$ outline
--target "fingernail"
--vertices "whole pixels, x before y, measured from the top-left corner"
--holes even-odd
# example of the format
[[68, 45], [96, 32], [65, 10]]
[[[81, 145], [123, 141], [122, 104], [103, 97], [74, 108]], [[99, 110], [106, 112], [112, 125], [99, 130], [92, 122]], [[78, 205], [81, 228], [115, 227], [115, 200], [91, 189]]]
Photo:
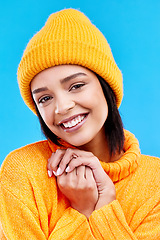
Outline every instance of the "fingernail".
[[65, 171], [65, 172], [69, 172], [70, 168], [69, 166], [68, 166]]
[[51, 177], [52, 177], [52, 173], [49, 169], [48, 171], [48, 176]]
[[57, 174], [54, 170], [53, 173], [56, 177], [57, 175]]
[[59, 167], [56, 173], [57, 175], [57, 176], [61, 174], [62, 172], [61, 168]]

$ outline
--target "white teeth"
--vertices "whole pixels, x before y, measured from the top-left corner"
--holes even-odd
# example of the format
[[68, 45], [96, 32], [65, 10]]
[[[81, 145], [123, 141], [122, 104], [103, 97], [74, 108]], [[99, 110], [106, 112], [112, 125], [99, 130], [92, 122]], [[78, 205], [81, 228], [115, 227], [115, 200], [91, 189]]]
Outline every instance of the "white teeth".
[[71, 121], [64, 123], [63, 124], [65, 128], [70, 128], [76, 125], [82, 121], [85, 117], [86, 116], [79, 116], [77, 117]]
[[78, 122], [75, 120], [73, 120], [73, 124], [71, 125], [75, 126]]
[[69, 121], [68, 126], [71, 127], [72, 127], [72, 125]]

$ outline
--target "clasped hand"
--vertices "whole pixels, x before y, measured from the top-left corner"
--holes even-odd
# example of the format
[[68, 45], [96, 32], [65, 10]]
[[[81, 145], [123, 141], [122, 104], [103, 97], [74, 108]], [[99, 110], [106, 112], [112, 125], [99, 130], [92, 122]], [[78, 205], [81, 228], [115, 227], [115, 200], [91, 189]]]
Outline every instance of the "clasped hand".
[[100, 164], [99, 159], [90, 152], [74, 149], [68, 148], [67, 150], [63, 150], [59, 149], [54, 153], [52, 155], [48, 161], [48, 165], [47, 166], [48, 170], [48, 174], [50, 177], [54, 174], [57, 178], [57, 182], [58, 186], [61, 191], [69, 200], [71, 204], [71, 207], [75, 209], [89, 218], [93, 211], [100, 208], [116, 199], [116, 193], [115, 188], [113, 183], [109, 177], [105, 172]]

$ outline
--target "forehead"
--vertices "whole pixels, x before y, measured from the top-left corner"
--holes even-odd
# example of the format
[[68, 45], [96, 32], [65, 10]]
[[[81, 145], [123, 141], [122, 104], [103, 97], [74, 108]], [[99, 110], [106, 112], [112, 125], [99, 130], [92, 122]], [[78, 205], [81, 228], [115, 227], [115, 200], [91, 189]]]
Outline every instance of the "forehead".
[[44, 70], [36, 75], [33, 79], [31, 83], [31, 89], [38, 87], [41, 87], [48, 84], [49, 81], [56, 83], [56, 81], [66, 82], [67, 80], [75, 78], [83, 75], [85, 76], [92, 77], [96, 77], [96, 76], [93, 72], [88, 69], [87, 69], [84, 67], [76, 65], [58, 65], [60, 66], [55, 66]]

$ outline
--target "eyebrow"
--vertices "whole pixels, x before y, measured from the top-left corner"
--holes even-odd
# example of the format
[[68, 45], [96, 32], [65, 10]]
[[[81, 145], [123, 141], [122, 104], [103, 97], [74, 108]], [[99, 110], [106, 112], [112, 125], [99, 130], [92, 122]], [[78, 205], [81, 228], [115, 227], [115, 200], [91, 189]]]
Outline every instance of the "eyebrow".
[[[75, 78], [79, 76], [86, 76], [86, 74], [82, 72], [78, 72], [80, 73], [76, 73], [66, 77], [60, 80], [60, 81], [62, 84], [67, 82], [70, 81], [70, 80]], [[38, 88], [34, 90], [33, 90], [32, 94], [34, 94], [42, 92], [48, 90], [48, 88], [46, 87], [41, 87], [43, 88]]]
[[46, 87], [41, 87], [43, 88], [40, 88], [33, 90], [32, 94], [33, 93], [34, 94], [48, 90], [48, 88]]
[[82, 72], [78, 72], [78, 73], [73, 74], [62, 79], [59, 81], [62, 83], [68, 82], [70, 80], [82, 75], [82, 76], [86, 76], [86, 74]]

